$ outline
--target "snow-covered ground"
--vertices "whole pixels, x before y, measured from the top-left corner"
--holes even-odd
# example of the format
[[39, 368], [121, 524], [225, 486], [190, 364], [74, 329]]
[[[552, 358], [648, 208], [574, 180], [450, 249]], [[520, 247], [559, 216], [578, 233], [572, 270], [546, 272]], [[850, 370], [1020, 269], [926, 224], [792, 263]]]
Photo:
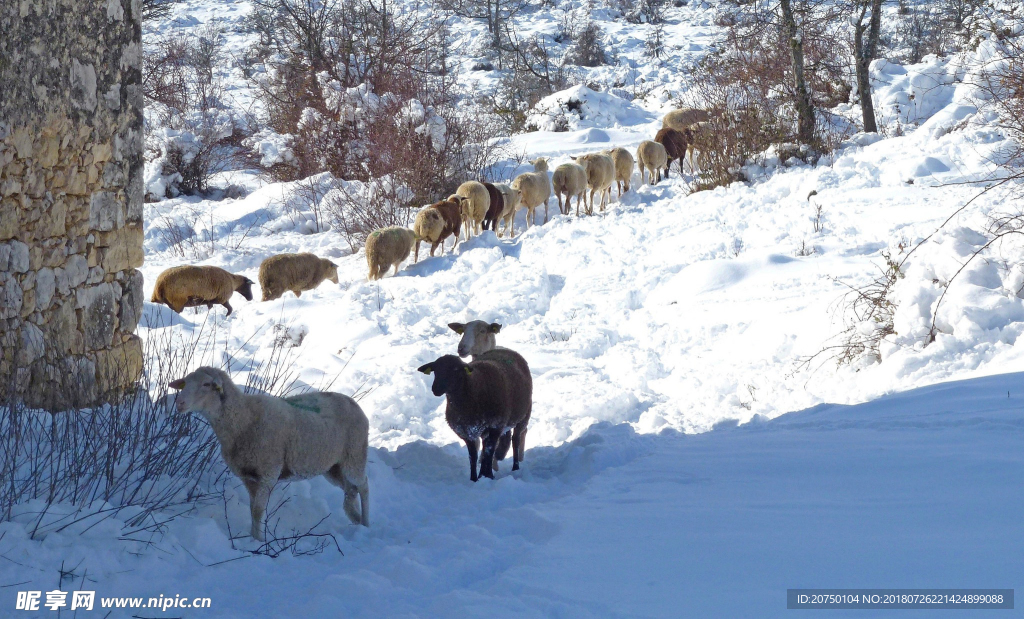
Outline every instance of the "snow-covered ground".
[[[98, 596], [168, 596], [211, 597], [210, 610], [151, 612], [140, 616], [227, 617], [787, 617], [786, 588], [1016, 588], [1024, 587], [1024, 533], [1020, 525], [1024, 471], [1021, 374], [1008, 374], [918, 389], [851, 407], [824, 405], [747, 425], [724, 424], [703, 434], [638, 434], [627, 424], [600, 424], [558, 447], [531, 447], [521, 474], [474, 484], [467, 479], [464, 450], [414, 442], [394, 450], [373, 449], [370, 470], [375, 522], [369, 530], [330, 519], [344, 549], [309, 557], [260, 558], [232, 548], [225, 535], [224, 511], [214, 506], [192, 517], [174, 520], [155, 552], [117, 539], [116, 521], [80, 534], [75, 529], [30, 543], [18, 523], [0, 523], [0, 584], [22, 583], [0, 594], [4, 610], [14, 608], [14, 590], [55, 588], [62, 563], [78, 575], [63, 581], [63, 590], [95, 589]], [[320, 479], [288, 486], [290, 522], [317, 520], [326, 512], [341, 513], [342, 492]], [[245, 529], [246, 505], [234, 500], [227, 514], [234, 530]], [[887, 616], [881, 611], [817, 612], [813, 616]], [[891, 616], [930, 616], [927, 611], [899, 611]], [[987, 616], [990, 612], [954, 611], [957, 617]], [[99, 610], [81, 616], [107, 616]]]
[[[397, 276], [367, 283], [365, 258], [333, 231], [318, 232], [289, 184], [266, 183], [249, 170], [226, 173], [215, 184], [245, 187], [245, 198], [216, 200], [182, 197], [145, 205], [147, 293], [163, 269], [186, 262], [217, 265], [255, 280], [260, 261], [279, 252], [310, 251], [339, 263], [340, 283], [270, 302], [233, 300], [234, 313], [191, 309], [180, 316], [147, 302], [141, 335], [203, 332], [215, 342], [201, 362], [230, 366], [242, 381], [247, 365], [266, 361], [283, 334], [298, 388], [323, 386], [359, 397], [370, 420], [372, 528], [353, 527], [341, 512], [342, 493], [322, 479], [280, 485], [272, 497], [272, 525], [280, 536], [310, 529], [336, 535], [341, 551], [273, 559], [248, 553], [248, 500], [239, 481], [229, 479], [224, 501], [172, 520], [150, 545], [123, 536], [119, 521], [90, 522], [29, 541], [31, 507], [0, 529], [0, 615], [13, 606], [16, 590], [54, 588], [61, 565], [76, 567], [64, 590], [95, 588], [99, 596], [209, 595], [212, 611], [175, 611], [187, 617], [309, 616], [754, 617], [783, 615], [786, 588], [889, 587], [1020, 588], [1024, 565], [1021, 381], [1024, 365], [1024, 305], [1018, 247], [1008, 245], [973, 263], [950, 288], [936, 321], [938, 337], [926, 346], [934, 303], [963, 261], [983, 242], [988, 215], [1014, 210], [1006, 192], [987, 193], [915, 252], [895, 290], [895, 330], [876, 359], [845, 366], [804, 362], [844, 327], [841, 295], [875, 277], [884, 255], [914, 247], [980, 191], [968, 182], [993, 174], [1007, 140], [964, 82], [972, 64], [990, 52], [983, 44], [971, 59], [928, 59], [916, 66], [875, 63], [876, 106], [889, 138], [855, 136], [817, 166], [777, 162], [749, 170], [754, 182], [689, 195], [688, 176], [645, 187], [635, 174], [632, 190], [594, 217], [561, 216], [552, 199], [548, 222], [509, 240], [485, 233], [446, 255], [405, 264]], [[532, 367], [535, 401], [522, 471], [469, 483], [465, 449], [444, 422], [444, 403], [415, 368], [455, 349], [457, 338], [446, 323], [474, 319], [501, 322], [498, 344], [521, 351]], [[638, 67], [653, 95], [635, 99], [579, 86], [541, 101], [532, 122], [541, 129], [569, 96], [585, 105], [566, 132], [538, 131], [512, 137], [514, 150], [562, 163], [571, 155], [616, 146], [632, 147], [654, 135], [666, 105], [686, 87], [675, 66], [701, 53], [716, 33], [708, 3], [670, 9], [671, 57]], [[238, 29], [249, 3], [188, 0], [148, 32], [187, 30], [215, 20], [228, 27], [227, 48], [239, 54], [249, 36]], [[640, 62], [644, 27], [605, 20], [623, 65], [598, 69], [609, 83]], [[469, 67], [482, 25], [470, 22], [454, 28]], [[224, 66], [225, 77], [240, 108], [252, 103], [236, 68]], [[552, 8], [524, 20], [524, 32], [556, 27], [559, 13]], [[169, 228], [183, 223], [210, 240], [174, 246]], [[468, 87], [494, 78], [466, 71]], [[508, 164], [506, 178], [529, 169]]]

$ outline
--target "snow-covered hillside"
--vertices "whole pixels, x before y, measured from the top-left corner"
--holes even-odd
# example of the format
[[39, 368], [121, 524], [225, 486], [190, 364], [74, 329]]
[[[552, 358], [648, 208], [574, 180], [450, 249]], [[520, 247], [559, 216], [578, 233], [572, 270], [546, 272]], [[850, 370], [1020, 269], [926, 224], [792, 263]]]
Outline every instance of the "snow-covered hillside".
[[[982, 195], [916, 251], [895, 288], [895, 332], [873, 357], [840, 367], [813, 357], [846, 326], [843, 295], [875, 278], [886, 255], [903, 256], [979, 193], [978, 180], [995, 175], [1008, 140], [965, 77], [992, 52], [984, 43], [973, 54], [903, 66], [878, 60], [872, 67], [879, 118], [888, 135], [855, 135], [815, 165], [772, 158], [747, 170], [752, 182], [690, 194], [690, 175], [644, 186], [635, 173], [632, 188], [595, 217], [562, 216], [552, 197], [546, 221], [508, 240], [488, 231], [444, 255], [406, 263], [396, 276], [368, 283], [366, 260], [335, 231], [319, 231], [295, 183], [272, 183], [250, 169], [222, 173], [208, 199], [184, 196], [145, 204], [146, 298], [161, 270], [184, 263], [217, 265], [255, 280], [261, 260], [282, 252], [310, 251], [339, 263], [339, 283], [269, 302], [233, 300], [234, 312], [190, 308], [180, 315], [147, 301], [140, 335], [205, 340], [193, 363], [226, 366], [243, 382], [249, 369], [282, 353], [299, 389], [321, 387], [357, 396], [370, 421], [372, 527], [353, 527], [342, 513], [342, 492], [321, 479], [279, 485], [271, 498], [271, 527], [280, 536], [310, 530], [335, 535], [339, 546], [314, 555], [271, 558], [250, 554], [248, 498], [240, 481], [229, 477], [223, 501], [168, 520], [165, 532], [144, 542], [124, 534], [120, 519], [89, 519], [40, 541], [27, 539], [39, 506], [27, 505], [0, 530], [0, 581], [0, 609], [11, 608], [17, 589], [95, 589], [100, 596], [209, 595], [214, 608], [181, 616], [766, 617], [784, 615], [787, 587], [1018, 587], [1024, 570], [1020, 482], [1024, 473], [1020, 382], [1024, 368], [1024, 272], [1010, 243], [970, 265], [948, 290], [936, 320], [937, 338], [926, 346], [935, 302], [968, 256], [982, 245], [989, 215], [1011, 211], [1014, 186]], [[550, 158], [552, 168], [575, 155], [652, 139], [663, 113], [688, 87], [678, 67], [705, 52], [717, 33], [712, 3], [693, 1], [668, 10], [669, 55], [656, 63], [641, 54], [647, 28], [596, 14], [620, 61], [587, 74], [590, 84], [626, 83], [598, 91], [581, 85], [540, 100], [529, 119], [538, 130], [509, 138], [510, 151]], [[534, 376], [534, 405], [522, 471], [469, 483], [464, 447], [444, 421], [444, 401], [415, 368], [454, 350], [459, 338], [445, 325], [476, 319], [503, 324], [496, 341], [525, 355]], [[242, 28], [248, 0], [185, 0], [168, 17], [147, 25], [147, 34], [187, 32], [215, 22], [225, 27], [227, 52], [240, 55], [253, 36]], [[471, 71], [485, 28], [469, 19], [452, 26], [466, 89], [494, 88], [492, 72]], [[218, 67], [238, 110], [256, 105], [239, 67]], [[554, 30], [564, 11], [546, 7], [521, 24], [525, 32]], [[510, 159], [500, 165], [505, 183], [531, 167]], [[325, 174], [303, 182], [328, 191], [335, 181]], [[645, 97], [626, 92], [642, 78]]]

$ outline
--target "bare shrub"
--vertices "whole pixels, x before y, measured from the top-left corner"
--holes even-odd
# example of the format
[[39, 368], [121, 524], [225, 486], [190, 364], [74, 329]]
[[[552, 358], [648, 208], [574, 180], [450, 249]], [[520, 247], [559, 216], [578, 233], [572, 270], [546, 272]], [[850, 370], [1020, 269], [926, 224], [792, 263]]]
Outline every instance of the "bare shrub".
[[457, 76], [448, 63], [448, 30], [443, 21], [368, 0], [314, 2], [310, 0], [257, 0], [252, 22], [260, 33], [260, 41], [252, 53], [260, 55], [268, 71], [253, 83], [266, 111], [266, 122], [275, 133], [288, 136], [294, 162], [266, 170], [275, 180], [295, 180], [328, 171], [339, 183], [335, 192], [314, 201], [323, 209], [314, 213], [318, 230], [326, 224], [345, 235], [350, 246], [357, 247], [373, 228], [405, 222], [410, 207], [430, 203], [454, 191], [461, 182], [480, 175], [493, 151], [489, 145], [501, 128], [494, 118], [469, 107], [456, 87]]
[[[233, 148], [241, 138], [240, 127], [225, 100], [223, 85], [213, 71], [222, 58], [223, 33], [216, 26], [208, 26], [195, 33], [167, 35], [147, 44], [143, 59], [143, 92], [147, 101], [146, 154], [147, 164], [159, 167], [159, 174], [167, 180], [159, 187], [166, 195], [149, 195], [151, 200], [206, 191], [211, 176], [228, 168], [232, 161]], [[148, 188], [150, 194], [159, 190]]]
[[180, 0], [141, 0], [141, 16], [143, 21], [147, 21], [167, 16], [170, 12], [173, 5]]
[[687, 100], [678, 103], [716, 112], [707, 129], [694, 137], [701, 154], [701, 173], [693, 187], [698, 191], [743, 179], [739, 169], [749, 160], [759, 163], [771, 145], [803, 141], [811, 150], [805, 157], [811, 160], [835, 147], [850, 128], [831, 115], [829, 110], [850, 98], [850, 51], [837, 7], [808, 1], [789, 2], [795, 17], [799, 19], [805, 82], [814, 119], [810, 141], [804, 140], [808, 128], [799, 110], [803, 98], [794, 85], [791, 40], [788, 28], [773, 3], [762, 0], [747, 3], [722, 5], [717, 20], [724, 28], [723, 38], [716, 49], [696, 63], [691, 71], [694, 86]]

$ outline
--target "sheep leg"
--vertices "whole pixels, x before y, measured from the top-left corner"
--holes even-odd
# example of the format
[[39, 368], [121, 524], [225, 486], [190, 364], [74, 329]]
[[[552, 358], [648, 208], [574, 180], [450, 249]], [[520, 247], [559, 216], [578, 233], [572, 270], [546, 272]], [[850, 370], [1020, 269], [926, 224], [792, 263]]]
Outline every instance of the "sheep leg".
[[513, 471], [519, 469], [519, 463], [524, 460], [525, 438], [527, 427], [525, 423], [516, 426], [514, 430], [514, 436], [512, 440], [513, 458]]
[[485, 431], [483, 435], [483, 447], [480, 459], [480, 477], [487, 477], [493, 479], [494, 477], [492, 465], [495, 454], [495, 449], [503, 432], [499, 429], [492, 428]]
[[227, 311], [226, 316], [230, 316], [233, 310], [228, 300], [221, 304], [221, 305], [227, 309]]
[[418, 263], [418, 253], [420, 245], [420, 241], [418, 239], [415, 244], [414, 263]]
[[477, 471], [478, 449], [477, 438], [468, 439], [470, 438], [462, 438], [466, 444], [468, 452], [471, 471], [471, 481], [475, 482], [478, 480]]
[[545, 218], [544, 223], [546, 224], [548, 221], [548, 215], [549, 201], [549, 197], [545, 200], [544, 204], [545, 208]]
[[243, 480], [250, 497], [251, 525], [251, 536], [258, 541], [265, 541], [265, 537], [262, 529], [262, 521], [274, 484], [274, 480], [278, 476], [274, 476], [274, 479], [268, 477], [256, 479], [254, 478]]

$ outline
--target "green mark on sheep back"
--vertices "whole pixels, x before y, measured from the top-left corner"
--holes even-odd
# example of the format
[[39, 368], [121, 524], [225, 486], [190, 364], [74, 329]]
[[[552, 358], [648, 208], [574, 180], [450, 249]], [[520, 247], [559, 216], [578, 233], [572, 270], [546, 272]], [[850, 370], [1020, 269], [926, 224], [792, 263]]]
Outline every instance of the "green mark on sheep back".
[[315, 395], [305, 394], [302, 395], [285, 398], [285, 401], [292, 406], [306, 411], [318, 414], [322, 411], [318, 403], [319, 398]]
[[370, 239], [377, 239], [380, 235], [381, 237], [381, 231], [379, 230], [374, 230], [369, 236]]

